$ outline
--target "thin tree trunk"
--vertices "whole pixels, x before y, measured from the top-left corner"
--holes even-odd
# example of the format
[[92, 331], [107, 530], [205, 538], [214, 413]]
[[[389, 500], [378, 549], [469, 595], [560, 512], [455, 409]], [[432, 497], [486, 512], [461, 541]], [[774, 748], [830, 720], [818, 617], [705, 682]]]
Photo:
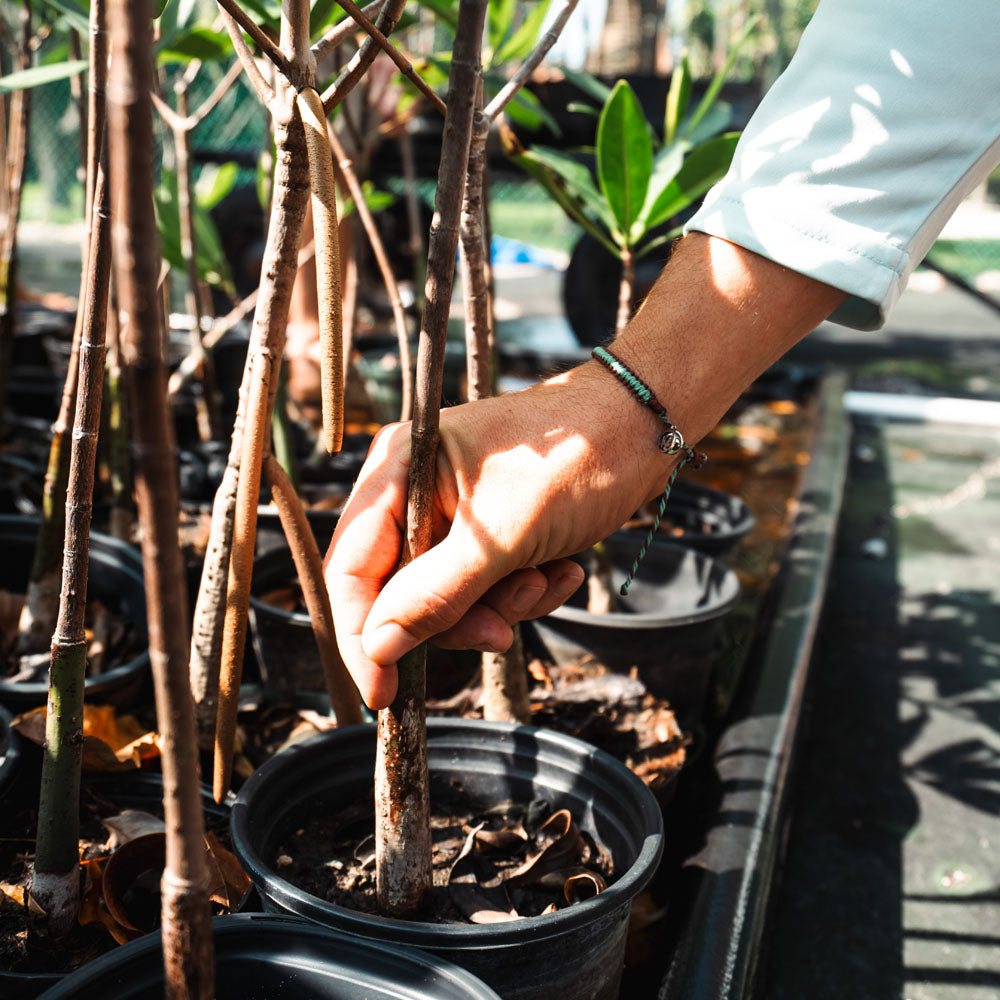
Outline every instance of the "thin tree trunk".
[[43, 490], [41, 521], [24, 605], [19, 623], [18, 651], [22, 658], [21, 674], [30, 677], [35, 661], [41, 668], [56, 622], [59, 605], [59, 590], [62, 571], [62, 548], [65, 520], [66, 491], [69, 473], [70, 441], [77, 389], [79, 346], [90, 270], [89, 258], [92, 229], [91, 216], [98, 165], [105, 134], [108, 43], [105, 25], [106, 0], [92, 0], [90, 12], [90, 30], [85, 207], [84, 220], [88, 236], [83, 248], [80, 289], [69, 362], [58, 414], [54, 426]]
[[326, 684], [338, 725], [359, 724], [363, 719], [358, 691], [340, 656], [335, 637], [329, 595], [323, 578], [322, 557], [296, 491], [273, 454], [265, 459], [264, 468], [265, 481], [269, 485], [295, 564], [304, 599], [316, 639]]
[[521, 628], [517, 625], [513, 628], [514, 639], [510, 648], [504, 653], [483, 653], [482, 668], [484, 691], [484, 718], [489, 721], [517, 722], [524, 724], [530, 722], [531, 712], [528, 697], [527, 669], [525, 663]]
[[105, 353], [105, 338], [111, 258], [108, 185], [102, 170], [98, 172], [93, 206], [87, 289], [84, 299], [79, 379], [67, 492], [61, 590], [56, 628], [52, 637], [50, 675], [36, 851], [31, 894], [47, 914], [50, 931], [56, 938], [66, 935], [74, 923], [79, 903], [80, 875], [78, 853], [79, 827], [79, 790], [82, 753], [83, 704], [87, 658], [85, 624], [90, 528], [98, 431], [100, 423]]
[[178, 502], [174, 439], [166, 393], [166, 371], [163, 352], [165, 330], [161, 325], [156, 292], [159, 265], [152, 193], [153, 163], [152, 109], [149, 97], [153, 64], [150, 0], [113, 0], [110, 19], [115, 55], [110, 123], [113, 179], [121, 195], [115, 230], [118, 290], [128, 322], [122, 351], [131, 397], [131, 416], [136, 445], [135, 479], [141, 529], [150, 641], [162, 759], [165, 822], [167, 828], [166, 863], [161, 886], [165, 995], [172, 1000], [208, 1000], [214, 995], [213, 954], [193, 706], [188, 681], [188, 624], [183, 567], [177, 534]]
[[619, 289], [619, 297], [616, 321], [616, 336], [623, 332], [631, 317], [634, 280], [634, 259], [630, 250], [623, 250], [621, 256], [622, 271]]
[[[191, 666], [192, 684], [204, 734], [215, 721], [215, 790], [231, 766], [231, 737], [219, 733], [218, 726], [225, 714], [227, 733], [234, 731], [236, 699], [230, 696], [224, 708], [219, 693], [219, 671], [224, 658], [224, 632], [244, 627], [249, 601], [249, 575], [233, 565], [229, 554], [253, 549], [256, 525], [256, 502], [263, 451], [277, 387], [276, 368], [283, 354], [289, 302], [298, 262], [298, 252], [309, 189], [308, 151], [293, 89], [279, 75], [272, 109], [277, 156], [271, 215], [258, 300], [227, 467], [215, 499], [212, 526], [195, 616]], [[309, 5], [303, 0], [283, 0], [281, 46], [295, 66], [311, 59], [308, 35]], [[233, 647], [228, 662], [231, 673], [224, 684], [238, 693], [243, 648]], [[242, 492], [245, 517], [237, 517], [238, 491]], [[214, 700], [218, 706], [215, 719], [209, 719], [206, 710]], [[267, 392], [254, 382], [266, 381]]]
[[399, 291], [385, 247], [364, 197], [364, 193], [352, 163], [333, 129], [329, 129], [329, 138], [341, 177], [354, 201], [356, 212], [367, 236], [389, 296], [399, 348], [402, 383], [402, 395], [399, 419], [403, 421], [410, 419], [412, 410], [413, 388], [412, 360], [406, 318]]
[[[434, 476], [439, 433], [439, 414], [446, 336], [474, 109], [481, 76], [480, 56], [487, 0], [460, 0], [447, 98], [447, 111], [435, 203], [435, 221], [430, 233], [425, 304], [420, 338], [407, 512], [407, 525], [403, 561], [411, 561], [430, 547], [434, 493]], [[430, 885], [430, 836], [425, 709], [425, 650], [422, 646], [400, 660], [398, 692], [391, 706], [379, 712], [375, 784], [377, 897], [380, 911], [398, 916], [417, 911]]]
[[308, 163], [301, 122], [295, 114], [294, 96], [284, 92], [276, 100], [275, 137], [277, 155], [270, 220], [257, 301], [227, 466], [214, 501], [211, 530], [194, 616], [191, 656], [191, 684], [198, 710], [199, 728], [204, 737], [213, 734], [217, 716], [218, 681], [233, 525], [249, 393], [253, 356], [264, 351], [271, 360], [282, 357], [291, 291], [298, 264], [298, 249], [309, 191]]

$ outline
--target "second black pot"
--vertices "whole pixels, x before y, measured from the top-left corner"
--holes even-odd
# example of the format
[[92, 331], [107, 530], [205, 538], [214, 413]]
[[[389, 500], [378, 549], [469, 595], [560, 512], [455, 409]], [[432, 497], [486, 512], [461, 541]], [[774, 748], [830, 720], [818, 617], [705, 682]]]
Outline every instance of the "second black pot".
[[[118, 607], [121, 613], [136, 630], [136, 645], [141, 651], [127, 661], [98, 675], [86, 677], [85, 696], [89, 701], [125, 705], [136, 696], [150, 668], [146, 629], [146, 604], [141, 556], [136, 549], [107, 535], [92, 532], [90, 538], [88, 596]], [[39, 518], [0, 515], [0, 549], [5, 554], [0, 563], [0, 588], [23, 593], [28, 580], [39, 527]], [[15, 683], [0, 677], [0, 702], [15, 711], [22, 711], [45, 703], [48, 692], [48, 680]]]
[[311, 894], [278, 875], [271, 861], [278, 847], [306, 816], [335, 811], [371, 797], [375, 755], [375, 726], [362, 725], [331, 731], [282, 751], [257, 770], [243, 786], [232, 811], [233, 848], [259, 891], [265, 908], [294, 913], [352, 935], [422, 948], [461, 966], [491, 986], [505, 1000], [612, 1000], [617, 997], [631, 902], [652, 877], [662, 851], [662, 815], [653, 797], [640, 780], [614, 758], [576, 739], [547, 730], [474, 720], [432, 719], [428, 721], [428, 752], [432, 798], [460, 790], [479, 803], [548, 801], [554, 809], [568, 808], [581, 828], [587, 829], [611, 851], [619, 877], [597, 896], [549, 915], [490, 925], [438, 924], [381, 917], [338, 906]]
[[[281, 997], [290, 1000], [497, 1000], [496, 994], [455, 966], [414, 952], [337, 935], [315, 924], [272, 914], [242, 914], [214, 919], [212, 928], [215, 957], [215, 997], [219, 1000], [269, 1000]], [[44, 994], [42, 1000], [143, 1000], [164, 995], [162, 943], [159, 933], [129, 944], [94, 961]]]

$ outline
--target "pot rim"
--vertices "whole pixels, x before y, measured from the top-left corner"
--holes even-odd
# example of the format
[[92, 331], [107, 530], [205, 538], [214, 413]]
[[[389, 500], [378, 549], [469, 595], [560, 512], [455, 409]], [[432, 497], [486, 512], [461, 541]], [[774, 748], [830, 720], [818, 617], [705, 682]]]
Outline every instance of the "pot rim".
[[436, 731], [443, 735], [448, 729], [494, 732], [499, 738], [526, 732], [553, 750], [563, 748], [587, 756], [589, 767], [597, 766], [630, 788], [641, 804], [642, 843], [636, 859], [618, 879], [596, 896], [550, 914], [493, 924], [447, 924], [406, 920], [361, 912], [320, 899], [276, 874], [271, 866], [263, 861], [249, 835], [248, 800], [273, 772], [283, 770], [295, 755], [327, 742], [352, 739], [376, 729], [376, 723], [361, 723], [317, 735], [278, 753], [254, 772], [240, 790], [232, 809], [230, 831], [235, 853], [255, 884], [267, 894], [273, 889], [302, 907], [300, 914], [324, 913], [334, 915], [347, 932], [367, 936], [373, 928], [403, 944], [447, 949], [518, 946], [527, 932], [533, 941], [557, 936], [590, 922], [619, 907], [628, 905], [652, 878], [662, 855], [664, 838], [663, 817], [653, 795], [639, 777], [611, 755], [576, 738], [544, 728], [474, 719], [428, 718], [427, 723], [429, 741]]
[[[320, 924], [288, 914], [266, 913], [239, 913], [213, 917], [212, 922], [213, 941], [240, 936], [248, 932], [265, 933], [294, 933], [297, 940], [307, 937], [315, 938], [334, 953], [324, 956], [331, 966], [354, 967], [357, 971], [374, 969], [377, 976], [379, 957], [388, 957], [417, 966], [427, 975], [433, 974], [439, 979], [444, 979], [465, 992], [471, 1000], [500, 1000], [495, 992], [470, 973], [451, 962], [428, 954], [382, 941], [354, 938], [346, 940], [335, 931]], [[87, 984], [93, 984], [105, 977], [120, 976], [121, 964], [139, 961], [162, 951], [162, 932], [158, 930], [105, 953], [63, 977], [39, 998], [69, 998], [75, 995], [76, 985], [73, 979], [85, 979]]]
[[[646, 630], [653, 628], [677, 627], [710, 621], [720, 617], [732, 608], [740, 598], [741, 588], [735, 572], [721, 561], [695, 549], [664, 540], [657, 543], [656, 551], [660, 556], [672, 554], [680, 560], [687, 558], [710, 565], [722, 573], [716, 598], [705, 608], [684, 614], [671, 613], [666, 611], [593, 613], [584, 608], [563, 604], [542, 618], [576, 623], [596, 628]], [[638, 552], [632, 536], [623, 532], [617, 532], [606, 539], [615, 549], [634, 548]], [[635, 587], [656, 586], [658, 581], [652, 577], [650, 573], [637, 576], [632, 582]]]

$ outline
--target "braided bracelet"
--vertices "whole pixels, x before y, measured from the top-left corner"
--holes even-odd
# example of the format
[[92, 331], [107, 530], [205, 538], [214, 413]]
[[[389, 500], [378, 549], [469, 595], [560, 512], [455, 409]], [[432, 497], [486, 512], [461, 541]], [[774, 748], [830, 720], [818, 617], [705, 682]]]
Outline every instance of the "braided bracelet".
[[652, 410], [667, 429], [659, 435], [656, 444], [658, 450], [667, 455], [682, 455], [681, 459], [671, 472], [662, 495], [654, 521], [642, 545], [620, 590], [621, 595], [627, 595], [635, 574], [657, 531], [674, 483], [681, 468], [688, 464], [693, 468], [699, 468], [707, 460], [707, 456], [694, 450], [686, 444], [680, 430], [669, 420], [665, 409], [647, 385], [619, 359], [605, 348], [599, 346], [592, 349], [592, 356], [607, 367], [642, 405]]

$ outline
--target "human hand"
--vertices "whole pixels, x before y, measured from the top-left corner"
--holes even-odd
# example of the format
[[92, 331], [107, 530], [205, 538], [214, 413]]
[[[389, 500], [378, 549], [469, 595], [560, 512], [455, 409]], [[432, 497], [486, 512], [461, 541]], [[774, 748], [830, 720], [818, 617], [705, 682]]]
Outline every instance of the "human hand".
[[672, 461], [655, 450], [656, 419], [643, 414], [615, 379], [592, 362], [525, 392], [447, 409], [441, 412], [441, 437], [437, 460], [432, 548], [395, 573], [402, 549], [410, 443], [409, 424], [390, 425], [379, 433], [339, 523], [324, 567], [341, 653], [366, 703], [374, 708], [387, 706], [396, 692], [396, 660], [428, 638], [441, 647], [501, 651], [510, 647], [513, 623], [546, 614], [562, 604], [583, 582], [583, 570], [568, 558], [614, 531], [646, 500], [661, 490]]

